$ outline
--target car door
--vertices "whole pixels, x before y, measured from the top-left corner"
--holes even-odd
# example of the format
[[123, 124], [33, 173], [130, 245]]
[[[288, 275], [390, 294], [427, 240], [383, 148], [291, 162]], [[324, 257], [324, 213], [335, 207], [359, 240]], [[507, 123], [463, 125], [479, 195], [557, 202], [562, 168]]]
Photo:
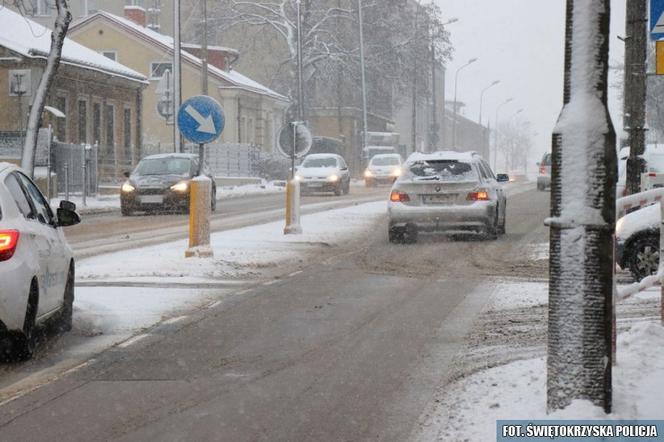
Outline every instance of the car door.
[[346, 182], [350, 182], [350, 175], [347, 164], [346, 164], [344, 159], [343, 158], [339, 158], [339, 164], [342, 176], [342, 180]]
[[482, 161], [482, 163], [490, 180], [492, 186], [495, 190], [498, 196], [499, 204], [501, 208], [501, 213], [502, 211], [504, 216], [506, 205], [506, 197], [504, 189], [502, 183], [498, 182], [496, 177], [490, 166], [486, 162]]
[[31, 250], [30, 256], [34, 256], [34, 264], [37, 268], [37, 272], [36, 276], [38, 281], [40, 298], [37, 315], [40, 316], [50, 311], [49, 302], [46, 287], [48, 282], [46, 276], [48, 272], [49, 263], [51, 256], [51, 244], [48, 233], [43, 225], [38, 219], [37, 212], [21, 183], [20, 179], [16, 173], [12, 173], [7, 176], [4, 183], [15, 202], [23, 218], [20, 230], [22, 243], [24, 241]]
[[44, 280], [45, 294], [45, 304], [49, 311], [59, 308], [63, 302], [68, 269], [68, 262], [63, 241], [63, 237], [58, 233], [56, 219], [50, 206], [35, 184], [24, 174], [17, 172], [16, 174], [20, 180], [37, 214], [37, 220], [41, 225], [43, 229], [44, 235], [49, 244], [50, 250], [48, 261], [47, 269]]

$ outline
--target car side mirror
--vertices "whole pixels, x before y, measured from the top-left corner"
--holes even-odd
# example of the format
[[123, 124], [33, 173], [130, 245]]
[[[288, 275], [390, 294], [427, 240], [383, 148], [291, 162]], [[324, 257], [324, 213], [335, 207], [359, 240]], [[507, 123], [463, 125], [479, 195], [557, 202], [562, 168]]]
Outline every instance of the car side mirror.
[[64, 209], [75, 212], [77, 208], [76, 204], [70, 201], [65, 200], [61, 200], [59, 206], [60, 209]]
[[70, 210], [66, 208], [57, 208], [58, 227], [64, 227], [73, 226], [79, 224], [81, 221], [80, 217], [76, 211]]
[[539, 167], [541, 164], [540, 162], [537, 162], [536, 165], [537, 166]]
[[348, 170], [348, 167], [343, 167], [339, 170], [346, 171]]
[[496, 178], [498, 182], [509, 182], [509, 176], [506, 174], [497, 174], [497, 176]]
[[130, 173], [129, 171], [125, 171], [124, 173], [123, 171], [123, 175], [125, 178], [129, 178], [130, 177]]

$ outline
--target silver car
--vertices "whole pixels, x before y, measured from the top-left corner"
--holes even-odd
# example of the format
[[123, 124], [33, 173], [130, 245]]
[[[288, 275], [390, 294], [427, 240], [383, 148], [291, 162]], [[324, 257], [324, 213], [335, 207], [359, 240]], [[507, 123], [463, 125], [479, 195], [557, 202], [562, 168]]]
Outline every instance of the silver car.
[[455, 234], [475, 233], [494, 239], [505, 232], [506, 214], [506, 197], [501, 183], [510, 180], [507, 175], [500, 174], [496, 176], [486, 162], [475, 152], [463, 152], [440, 151], [431, 154], [415, 153], [410, 156], [404, 165], [402, 174], [395, 183], [392, 188], [388, 205], [389, 227], [389, 238], [391, 242], [415, 243], [420, 232]]

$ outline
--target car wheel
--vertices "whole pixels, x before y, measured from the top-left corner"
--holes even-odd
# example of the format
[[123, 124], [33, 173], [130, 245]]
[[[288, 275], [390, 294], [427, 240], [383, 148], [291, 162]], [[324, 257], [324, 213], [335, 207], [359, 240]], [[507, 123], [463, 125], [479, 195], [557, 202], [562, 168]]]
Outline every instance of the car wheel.
[[58, 319], [57, 327], [59, 332], [69, 332], [72, 328], [73, 307], [75, 291], [75, 271], [74, 262], [71, 262], [69, 270], [64, 295], [64, 299], [63, 308]]
[[639, 281], [646, 277], [657, 273], [659, 262], [659, 239], [655, 236], [644, 236], [635, 240], [629, 247], [629, 253], [626, 260], [630, 271], [635, 280]]
[[369, 179], [365, 179], [365, 185], [367, 188], [374, 187], [374, 185], [375, 185], [373, 181]]
[[538, 182], [537, 185], [537, 190], [540, 191], [544, 191], [545, 189], [545, 187], [543, 183]]
[[33, 356], [35, 345], [35, 335], [36, 321], [38, 306], [38, 287], [36, 279], [32, 281], [25, 316], [23, 330], [17, 333], [13, 336], [12, 349], [12, 356], [14, 360], [21, 361], [29, 360]]
[[335, 187], [334, 194], [335, 196], [339, 196], [342, 194], [343, 190], [343, 184], [341, 183]]
[[390, 227], [388, 230], [388, 234], [389, 242], [392, 243], [399, 244], [404, 242], [404, 233], [402, 228]]
[[498, 222], [498, 212], [497, 212], [492, 222], [486, 226], [484, 234], [485, 238], [489, 240], [496, 240], [498, 237], [498, 229], [499, 231]]
[[350, 180], [348, 180], [344, 187], [344, 194], [347, 195], [349, 194], [350, 190]]
[[133, 210], [124, 205], [121, 205], [121, 215], [124, 216], [130, 216], [133, 214]]
[[214, 212], [216, 211], [217, 204], [216, 197], [216, 192], [217, 191], [213, 190], [211, 196], [211, 211]]

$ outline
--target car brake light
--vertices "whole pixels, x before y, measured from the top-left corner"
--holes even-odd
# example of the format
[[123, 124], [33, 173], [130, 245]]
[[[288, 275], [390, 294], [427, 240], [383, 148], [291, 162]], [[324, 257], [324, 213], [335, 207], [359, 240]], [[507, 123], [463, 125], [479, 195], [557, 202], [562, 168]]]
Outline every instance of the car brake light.
[[651, 172], [647, 175], [650, 177], [657, 177], [657, 173], [653, 172]]
[[408, 194], [403, 192], [397, 191], [392, 191], [390, 197], [390, 201], [395, 202], [406, 202], [410, 201], [410, 198]]
[[18, 231], [14, 230], [0, 230], [0, 261], [5, 261], [11, 259], [15, 252], [20, 235]]
[[546, 166], [540, 166], [539, 173], [541, 175], [545, 175], [546, 173]]
[[469, 193], [467, 197], [467, 200], [472, 201], [486, 201], [490, 200], [488, 193], [488, 192], [481, 190], [483, 191], [478, 191]]

